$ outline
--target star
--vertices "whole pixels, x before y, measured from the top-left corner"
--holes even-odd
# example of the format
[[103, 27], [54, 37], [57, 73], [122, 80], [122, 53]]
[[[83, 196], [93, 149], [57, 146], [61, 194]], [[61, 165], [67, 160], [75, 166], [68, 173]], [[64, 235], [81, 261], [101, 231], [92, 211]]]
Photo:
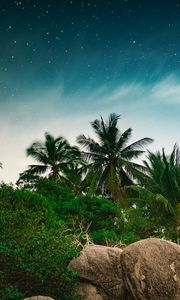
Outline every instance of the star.
[[20, 1], [15, 1], [15, 4], [18, 6], [22, 4], [22, 2]]

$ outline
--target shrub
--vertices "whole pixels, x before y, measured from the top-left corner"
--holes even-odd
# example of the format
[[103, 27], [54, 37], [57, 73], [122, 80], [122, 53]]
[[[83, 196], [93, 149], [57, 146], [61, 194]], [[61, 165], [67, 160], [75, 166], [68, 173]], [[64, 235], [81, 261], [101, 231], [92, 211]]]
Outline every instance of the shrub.
[[15, 190], [11, 187], [3, 185], [0, 189], [0, 263], [1, 269], [0, 278], [0, 299], [7, 300], [14, 299], [22, 299], [22, 297], [40, 294], [48, 295], [57, 299], [76, 299], [74, 288], [77, 282], [77, 276], [72, 272], [67, 270], [67, 266], [69, 262], [74, 256], [78, 254], [78, 249], [74, 246], [66, 229], [62, 222], [57, 219], [47, 200], [43, 196], [24, 190]]

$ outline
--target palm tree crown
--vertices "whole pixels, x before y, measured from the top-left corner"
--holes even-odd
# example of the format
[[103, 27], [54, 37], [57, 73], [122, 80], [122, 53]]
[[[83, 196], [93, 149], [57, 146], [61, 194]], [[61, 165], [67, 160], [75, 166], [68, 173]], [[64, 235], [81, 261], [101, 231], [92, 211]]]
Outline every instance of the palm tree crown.
[[32, 174], [44, 174], [49, 172], [49, 176], [57, 180], [64, 173], [66, 168], [68, 164], [72, 162], [74, 163], [80, 159], [80, 152], [78, 148], [74, 146], [72, 147], [65, 138], [61, 137], [55, 138], [49, 133], [45, 133], [45, 141], [44, 143], [37, 141], [32, 144], [26, 151], [28, 156], [30, 156], [40, 163], [35, 165], [30, 165], [28, 171]]
[[108, 121], [104, 122], [103, 117], [99, 120], [97, 119], [91, 123], [92, 127], [93, 128], [98, 139], [98, 142], [91, 138], [84, 135], [83, 134], [77, 137], [77, 142], [81, 145], [86, 148], [87, 151], [82, 152], [85, 157], [90, 163], [90, 169], [89, 176], [96, 189], [101, 188], [101, 191], [105, 190], [110, 193], [113, 199], [118, 201], [123, 199], [122, 186], [127, 183], [130, 183], [134, 175], [136, 170], [144, 168], [136, 163], [132, 162], [132, 159], [138, 158], [144, 151], [142, 149], [144, 146], [152, 142], [153, 140], [149, 138], [144, 138], [137, 141], [129, 145], [127, 143], [132, 134], [132, 130], [133, 129], [129, 128], [124, 132], [122, 134], [117, 125], [120, 116], [112, 112], [109, 117]]

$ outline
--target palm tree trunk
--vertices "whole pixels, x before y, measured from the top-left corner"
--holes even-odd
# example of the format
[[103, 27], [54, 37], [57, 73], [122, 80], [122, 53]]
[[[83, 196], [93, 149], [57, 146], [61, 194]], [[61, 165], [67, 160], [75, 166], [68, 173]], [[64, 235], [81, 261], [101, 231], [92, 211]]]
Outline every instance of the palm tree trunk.
[[117, 172], [116, 168], [112, 163], [110, 167], [111, 177], [110, 182], [111, 182], [110, 186], [112, 197], [112, 199], [116, 202], [117, 202], [121, 203], [124, 208], [125, 204], [124, 199], [124, 194], [122, 188], [121, 183], [117, 174]]
[[120, 203], [123, 207], [127, 207], [125, 200], [123, 191], [121, 186], [119, 185], [118, 185], [115, 191], [112, 192], [112, 199], [116, 202]]
[[54, 165], [52, 169], [52, 176], [53, 178], [56, 182], [60, 180], [59, 167], [60, 166]]

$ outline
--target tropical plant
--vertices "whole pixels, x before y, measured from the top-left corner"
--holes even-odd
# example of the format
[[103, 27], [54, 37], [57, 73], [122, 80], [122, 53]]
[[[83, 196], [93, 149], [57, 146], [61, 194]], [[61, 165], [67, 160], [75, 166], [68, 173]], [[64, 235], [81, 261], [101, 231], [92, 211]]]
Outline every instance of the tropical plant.
[[157, 194], [161, 194], [164, 198], [164, 203], [166, 203], [167, 208], [170, 213], [174, 214], [174, 209], [180, 201], [180, 150], [177, 144], [175, 144], [172, 152], [169, 156], [165, 154], [164, 148], [162, 149], [162, 153], [158, 151], [157, 153], [153, 153], [149, 152], [148, 161], [143, 161], [146, 168], [146, 172], [142, 177], [142, 182], [145, 187], [152, 192]]
[[151, 138], [145, 138], [141, 139], [127, 146], [127, 144], [132, 134], [132, 129], [128, 128], [125, 132], [121, 133], [117, 125], [120, 116], [114, 113], [111, 113], [106, 124], [101, 116], [101, 120], [95, 119], [91, 124], [99, 141], [95, 141], [95, 140], [82, 134], [77, 137], [77, 142], [88, 150], [81, 152], [90, 165], [89, 170], [88, 177], [91, 182], [91, 188], [102, 193], [104, 192], [117, 201], [123, 201], [123, 192], [122, 187], [127, 184], [131, 184], [138, 170], [142, 170], [144, 168], [139, 164], [132, 161], [137, 158], [144, 152], [142, 148], [153, 141]]
[[150, 216], [154, 216], [154, 224], [158, 222], [164, 228], [166, 236], [172, 238], [176, 240], [179, 234], [180, 224], [180, 150], [177, 144], [175, 144], [172, 152], [170, 155], [166, 155], [163, 148], [161, 153], [160, 151], [153, 153], [149, 152], [148, 156], [148, 160], [144, 161], [145, 172], [140, 175], [139, 179], [142, 185], [127, 187], [125, 191], [133, 193], [133, 197], [137, 205], [143, 205], [146, 210]]
[[[52, 179], [58, 180], [65, 175], [66, 170], [71, 163], [78, 164], [82, 161], [81, 156], [79, 149], [75, 146], [71, 146], [65, 138], [61, 137], [54, 138], [51, 134], [45, 132], [45, 142], [37, 141], [32, 144], [26, 151], [28, 156], [30, 156], [36, 160], [39, 164], [34, 165], [30, 165], [28, 170], [25, 171], [26, 176], [27, 178], [28, 172], [31, 175], [39, 174], [38, 175], [44, 174], [48, 174], [48, 176], [54, 178]], [[23, 178], [23, 172], [20, 177]]]

